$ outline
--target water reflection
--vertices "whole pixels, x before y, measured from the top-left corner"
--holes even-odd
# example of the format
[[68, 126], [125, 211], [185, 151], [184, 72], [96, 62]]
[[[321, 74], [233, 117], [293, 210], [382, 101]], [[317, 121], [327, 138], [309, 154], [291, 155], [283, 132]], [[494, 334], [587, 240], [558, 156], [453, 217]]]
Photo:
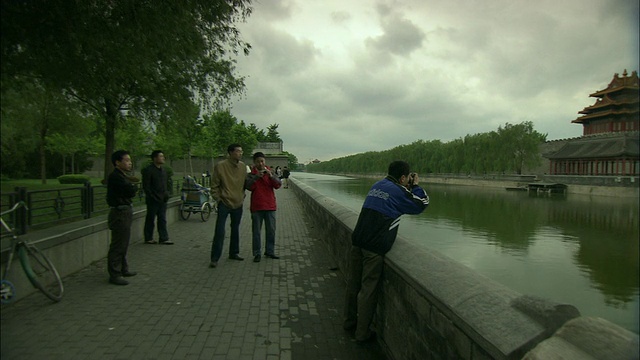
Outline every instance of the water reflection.
[[[403, 236], [435, 249], [485, 275], [518, 291], [573, 304], [586, 316], [600, 316], [638, 333], [639, 282], [639, 219], [638, 199], [627, 199], [573, 195], [561, 196], [539, 196], [525, 192], [512, 192], [501, 189], [489, 189], [477, 187], [427, 184], [426, 188], [431, 199], [431, 206], [421, 216], [406, 216], [400, 230]], [[325, 195], [334, 198], [344, 205], [358, 211], [367, 192], [376, 179], [355, 179], [307, 174], [296, 174], [295, 176]]]

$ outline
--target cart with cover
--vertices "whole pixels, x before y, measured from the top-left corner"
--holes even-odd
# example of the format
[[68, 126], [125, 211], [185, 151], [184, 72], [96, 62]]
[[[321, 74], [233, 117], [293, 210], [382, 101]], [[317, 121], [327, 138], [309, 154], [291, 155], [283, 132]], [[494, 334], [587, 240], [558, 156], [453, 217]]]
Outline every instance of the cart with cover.
[[212, 213], [217, 211], [215, 203], [211, 195], [209, 188], [204, 187], [199, 184], [190, 176], [186, 176], [183, 182], [181, 192], [181, 198], [182, 202], [179, 209], [180, 216], [183, 220], [187, 220], [192, 213], [200, 213], [202, 221], [207, 221]]

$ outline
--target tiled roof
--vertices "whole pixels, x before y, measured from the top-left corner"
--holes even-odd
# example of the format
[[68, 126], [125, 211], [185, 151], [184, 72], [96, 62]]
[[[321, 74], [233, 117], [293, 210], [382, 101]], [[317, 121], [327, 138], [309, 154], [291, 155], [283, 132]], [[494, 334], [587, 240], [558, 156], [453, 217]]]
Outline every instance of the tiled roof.
[[596, 97], [600, 97], [605, 94], [619, 91], [623, 89], [633, 89], [637, 90], [639, 87], [639, 80], [638, 76], [637, 71], [633, 71], [629, 77], [626, 69], [625, 68], [621, 78], [618, 73], [615, 73], [612, 80], [605, 89], [594, 92], [589, 96]]
[[551, 159], [571, 159], [594, 158], [610, 158], [623, 156], [638, 157], [640, 154], [640, 137], [637, 131], [628, 133], [612, 133], [605, 136], [592, 136], [584, 137], [569, 141], [556, 152], [545, 157]]

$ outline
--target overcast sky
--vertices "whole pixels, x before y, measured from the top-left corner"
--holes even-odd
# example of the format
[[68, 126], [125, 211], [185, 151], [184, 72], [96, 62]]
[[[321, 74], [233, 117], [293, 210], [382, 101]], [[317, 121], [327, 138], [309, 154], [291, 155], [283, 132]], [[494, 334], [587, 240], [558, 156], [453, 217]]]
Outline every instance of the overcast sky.
[[246, 95], [233, 102], [232, 113], [239, 119], [264, 129], [276, 122], [286, 151], [294, 154], [302, 164], [317, 158], [322, 161], [368, 151], [380, 151], [419, 140], [439, 140], [446, 142], [472, 134], [492, 131], [505, 124], [532, 121], [536, 130], [547, 135], [549, 140], [581, 136], [581, 125], [571, 123], [583, 108], [596, 102], [588, 95], [607, 86], [616, 72], [639, 70], [638, 0], [396, 0], [254, 0], [254, 13], [240, 28], [244, 39], [252, 45], [250, 56], [238, 58], [238, 73], [246, 77]]

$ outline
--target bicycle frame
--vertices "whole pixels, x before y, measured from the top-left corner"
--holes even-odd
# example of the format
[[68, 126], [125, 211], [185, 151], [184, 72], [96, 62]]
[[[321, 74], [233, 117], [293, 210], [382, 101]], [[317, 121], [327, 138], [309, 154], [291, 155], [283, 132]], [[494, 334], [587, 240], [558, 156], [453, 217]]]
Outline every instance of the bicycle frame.
[[14, 228], [9, 227], [2, 217], [22, 206], [29, 210], [23, 202], [19, 202], [10, 209], [0, 214], [0, 220], [3, 228], [11, 234], [11, 251], [2, 275], [0, 294], [0, 299], [2, 303], [8, 303], [15, 300], [16, 294], [15, 286], [7, 279], [13, 262], [14, 257], [17, 253], [26, 276], [33, 286], [39, 290], [47, 297], [56, 302], [62, 299], [64, 288], [61, 277], [50, 259], [35, 246], [18, 237]]
[[22, 202], [18, 202], [10, 209], [0, 214], [0, 221], [3, 228], [5, 230], [11, 235], [11, 249], [6, 263], [3, 269], [1, 278], [2, 284], [0, 296], [2, 303], [10, 302], [15, 296], [15, 287], [7, 279], [10, 272], [12, 263], [17, 251], [17, 247], [19, 243], [19, 239], [14, 228], [11, 228], [4, 220], [3, 216], [14, 211], [23, 205], [26, 209], [28, 207]]

